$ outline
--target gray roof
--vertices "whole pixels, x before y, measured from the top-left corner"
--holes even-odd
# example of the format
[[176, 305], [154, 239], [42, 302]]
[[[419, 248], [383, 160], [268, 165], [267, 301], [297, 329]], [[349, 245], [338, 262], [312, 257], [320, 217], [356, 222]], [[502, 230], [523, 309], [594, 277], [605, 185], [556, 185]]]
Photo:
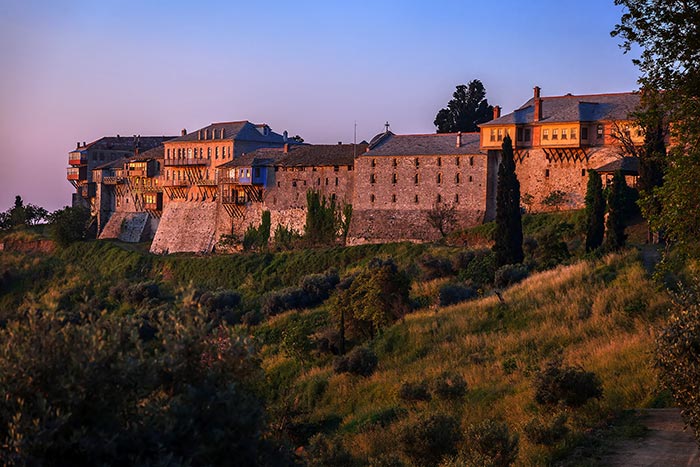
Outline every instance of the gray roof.
[[606, 164], [596, 169], [597, 172], [604, 173], [612, 173], [619, 170], [624, 174], [638, 174], [639, 168], [639, 158], [632, 156], [624, 157]]
[[123, 167], [125, 162], [129, 161], [128, 160], [127, 158], [119, 158], [119, 159], [101, 164], [93, 168], [92, 170], [99, 170], [115, 168], [119, 167]]
[[219, 166], [218, 168], [250, 167], [259, 166], [269, 166], [273, 165], [278, 161], [287, 155], [282, 148], [262, 148], [251, 152], [243, 154], [233, 160]]
[[411, 135], [398, 135], [388, 132], [374, 137], [370, 145], [370, 151], [359, 155], [366, 156], [402, 156], [480, 154], [480, 133], [461, 133], [461, 147], [456, 147], [458, 133], [421, 134]]
[[333, 145], [303, 145], [291, 148], [285, 157], [278, 162], [280, 166], [295, 167], [308, 166], [328, 166], [353, 165], [355, 156], [364, 153], [367, 147], [366, 144], [337, 144]]
[[104, 137], [80, 147], [76, 150], [112, 150], [129, 151], [133, 152], [137, 146], [142, 151], [146, 151], [163, 144], [163, 142], [174, 139], [174, 136], [118, 136], [110, 137]]
[[[224, 134], [224, 140], [238, 140], [274, 143], [284, 143], [284, 137], [281, 135], [272, 131], [265, 124], [254, 124], [246, 120], [242, 121], [214, 123], [185, 135], [172, 140], [174, 142], [183, 142], [196, 141], [200, 139], [199, 133], [202, 133], [202, 140], [207, 140], [211, 139], [212, 130], [214, 130], [214, 140], [221, 140], [220, 133], [223, 128]], [[257, 128], [267, 128], [267, 134], [263, 135]], [[205, 138], [206, 133], [209, 137]]]
[[[542, 97], [542, 123], [591, 122], [607, 120], [622, 120], [630, 118], [630, 114], [639, 106], [640, 98], [639, 93], [619, 93], [617, 94], [578, 95], [569, 94], [564, 96], [548, 97]], [[511, 113], [482, 124], [479, 126], [505, 125], [534, 123], [534, 96], [522, 106]]]
[[129, 161], [146, 161], [154, 159], [164, 159], [164, 147], [161, 143], [161, 145], [147, 151], [139, 153], [138, 155], [129, 158]]

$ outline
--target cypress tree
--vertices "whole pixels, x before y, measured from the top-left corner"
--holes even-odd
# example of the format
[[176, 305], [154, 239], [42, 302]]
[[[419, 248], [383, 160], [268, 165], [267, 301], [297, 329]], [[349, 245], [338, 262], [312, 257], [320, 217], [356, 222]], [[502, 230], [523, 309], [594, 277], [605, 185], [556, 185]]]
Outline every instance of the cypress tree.
[[606, 225], [605, 244], [608, 250], [617, 250], [624, 247], [627, 235], [625, 233], [625, 219], [624, 215], [625, 207], [625, 191], [627, 187], [625, 179], [620, 170], [614, 173], [612, 184], [608, 196], [608, 217]]
[[502, 145], [502, 160], [498, 170], [496, 209], [496, 228], [494, 238], [495, 242], [493, 248], [496, 258], [496, 264], [499, 268], [504, 265], [521, 263], [524, 258], [522, 246], [523, 237], [520, 204], [520, 185], [515, 172], [515, 165], [511, 138], [507, 134]]
[[587, 225], [586, 240], [586, 251], [589, 252], [596, 249], [602, 245], [604, 239], [605, 227], [605, 200], [603, 194], [602, 180], [600, 174], [594, 170], [589, 170], [586, 197], [585, 196]]

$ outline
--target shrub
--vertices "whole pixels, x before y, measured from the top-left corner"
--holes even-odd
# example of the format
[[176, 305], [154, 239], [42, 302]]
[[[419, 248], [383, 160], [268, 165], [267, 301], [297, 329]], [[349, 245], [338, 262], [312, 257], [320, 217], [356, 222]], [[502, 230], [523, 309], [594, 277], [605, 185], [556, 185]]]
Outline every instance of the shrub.
[[540, 418], [534, 418], [525, 425], [524, 430], [526, 437], [535, 444], [540, 444], [550, 446], [554, 445], [563, 439], [569, 431], [566, 425], [567, 419], [566, 415], [561, 414], [549, 422]]
[[469, 300], [475, 297], [476, 293], [472, 288], [459, 284], [451, 284], [447, 283], [440, 287], [439, 292], [439, 305], [443, 307]]
[[213, 318], [214, 322], [219, 322], [223, 320], [230, 324], [239, 324], [241, 317], [241, 313], [238, 308], [241, 302], [241, 296], [237, 291], [231, 290], [205, 291], [198, 299], [199, 306]]
[[570, 258], [570, 255], [567, 243], [563, 240], [564, 236], [573, 229], [573, 224], [561, 223], [553, 227], [546, 229], [536, 237], [538, 247], [535, 249], [534, 258], [538, 264], [539, 268], [543, 270], [555, 267]]
[[301, 309], [319, 305], [329, 297], [331, 292], [339, 283], [339, 278], [337, 270], [331, 269], [323, 274], [313, 274], [305, 276], [301, 279], [298, 287], [288, 287], [280, 290], [269, 292], [262, 297], [261, 310], [266, 316], [273, 316], [292, 309]]
[[496, 271], [494, 278], [494, 286], [497, 288], [502, 289], [518, 283], [527, 277], [529, 273], [527, 266], [520, 264], [510, 264], [503, 266]]
[[535, 384], [536, 388], [535, 399], [538, 404], [555, 405], [561, 402], [570, 407], [579, 407], [583, 405], [591, 398], [600, 398], [602, 394], [602, 384], [595, 373], [588, 372], [578, 367], [562, 367], [561, 359], [557, 358], [548, 363], [544, 369], [536, 375]]
[[50, 230], [52, 238], [61, 246], [65, 246], [88, 237], [89, 227], [91, 218], [90, 211], [86, 208], [77, 206], [75, 207], [66, 207], [60, 210], [53, 212], [49, 217], [51, 226]]
[[154, 282], [142, 282], [134, 284], [124, 281], [110, 288], [108, 296], [112, 300], [120, 302], [125, 302], [134, 306], [141, 304], [146, 301], [160, 299], [160, 289], [158, 284]]
[[432, 398], [429, 392], [427, 382], [423, 381], [419, 382], [404, 382], [399, 389], [398, 393], [398, 397], [403, 400], [412, 402], [417, 401], [430, 401]]
[[340, 467], [347, 466], [353, 466], [354, 462], [352, 456], [345, 448], [339, 438], [325, 436], [319, 433], [313, 436], [310, 440], [306, 455], [307, 465], [310, 467], [317, 467], [336, 466]]
[[334, 371], [337, 373], [350, 373], [356, 375], [368, 377], [372, 375], [377, 367], [378, 361], [376, 354], [372, 350], [365, 347], [356, 347], [346, 355], [338, 358], [334, 363]]
[[428, 254], [425, 254], [419, 258], [417, 262], [421, 272], [421, 276], [423, 280], [430, 280], [453, 275], [454, 273], [452, 262], [449, 259], [436, 257]]
[[477, 287], [482, 287], [492, 283], [496, 269], [495, 254], [490, 250], [479, 250], [474, 253], [474, 256], [458, 274], [459, 279], [463, 281], [471, 281]]
[[256, 326], [262, 322], [263, 316], [259, 311], [255, 310], [244, 313], [241, 319], [241, 323], [247, 326]]
[[519, 440], [517, 434], [511, 435], [506, 424], [492, 420], [487, 420], [475, 425], [470, 425], [466, 432], [466, 446], [462, 454], [467, 460], [467, 465], [474, 466], [483, 466], [504, 467], [512, 465], [515, 461], [517, 457], [519, 449]]
[[398, 442], [403, 453], [417, 465], [424, 466], [433, 466], [438, 464], [445, 456], [453, 454], [460, 439], [459, 424], [455, 418], [446, 415], [438, 414], [436, 415], [422, 415], [418, 420], [404, 424], [398, 434]]
[[314, 334], [313, 339], [314, 342], [318, 351], [324, 353], [328, 353], [336, 355], [340, 355], [341, 345], [341, 339], [339, 331], [332, 327], [328, 327], [319, 330]]
[[449, 371], [444, 371], [433, 382], [433, 391], [436, 396], [443, 399], [457, 399], [462, 397], [466, 394], [467, 388], [466, 382], [460, 374]]

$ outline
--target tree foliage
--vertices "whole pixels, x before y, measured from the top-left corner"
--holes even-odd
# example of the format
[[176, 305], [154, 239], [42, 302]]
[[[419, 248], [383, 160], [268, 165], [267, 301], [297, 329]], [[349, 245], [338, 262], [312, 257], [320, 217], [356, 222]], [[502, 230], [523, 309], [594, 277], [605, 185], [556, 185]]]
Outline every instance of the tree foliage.
[[88, 237], [89, 230], [89, 226], [91, 219], [90, 210], [81, 206], [67, 207], [53, 212], [49, 217], [51, 226], [50, 227], [51, 236], [60, 245], [65, 246], [76, 241], [83, 240]]
[[304, 228], [304, 238], [307, 243], [311, 245], [329, 245], [335, 243], [336, 239], [339, 235], [344, 239], [347, 235], [349, 229], [352, 213], [352, 209], [351, 205], [338, 206], [334, 198], [328, 199], [318, 191], [310, 189], [307, 193], [307, 207], [306, 222]]
[[484, 87], [480, 80], [476, 79], [471, 81], [466, 85], [458, 85], [453, 95], [453, 99], [449, 101], [447, 107], [442, 109], [438, 112], [434, 121], [438, 133], [460, 132], [474, 132], [478, 131], [478, 124], [486, 122], [491, 120], [493, 115], [493, 106], [490, 106], [486, 98], [486, 92]]
[[0, 213], [0, 230], [6, 230], [14, 227], [32, 225], [39, 223], [49, 217], [48, 212], [43, 208], [29, 203], [25, 204], [21, 197], [17, 194], [13, 207], [4, 212]]
[[523, 237], [520, 204], [520, 185], [515, 172], [515, 165], [511, 138], [507, 134], [502, 145], [502, 160], [498, 170], [496, 218], [496, 228], [494, 236], [495, 242], [493, 248], [496, 258], [496, 264], [499, 268], [504, 265], [521, 263], [524, 258], [522, 246]]
[[436, 202], [431, 210], [427, 211], [427, 221], [429, 225], [439, 231], [443, 238], [447, 236], [447, 234], [455, 228], [457, 218], [456, 213], [456, 209], [454, 205], [442, 202], [440, 203]]
[[612, 184], [608, 193], [608, 216], [606, 224], [605, 241], [606, 248], [610, 250], [617, 250], [625, 246], [627, 235], [625, 234], [626, 210], [626, 201], [625, 199], [627, 187], [625, 179], [620, 171], [616, 171], [613, 176]]
[[601, 246], [604, 240], [605, 226], [605, 200], [603, 194], [602, 180], [600, 174], [594, 170], [588, 170], [588, 176], [587, 191], [585, 196], [586, 230], [586, 251], [589, 252], [594, 250]]
[[166, 459], [168, 465], [223, 465], [230, 462], [230, 453], [235, 452], [237, 465], [257, 465], [263, 419], [262, 403], [254, 394], [262, 379], [262, 373], [249, 344], [224, 327], [211, 328], [202, 310], [161, 313], [153, 321], [158, 338], [144, 342], [139, 335], [142, 318], [133, 316], [96, 315], [68, 323], [55, 313], [33, 313], [25, 318], [10, 322], [0, 330], [0, 390], [3, 395], [0, 404], [0, 463], [6, 465], [161, 465]]
[[[665, 0], [615, 0], [615, 4], [624, 6], [624, 13], [611, 35], [622, 38], [622, 46], [626, 53], [638, 45], [641, 49], [641, 58], [633, 60], [641, 72], [640, 82], [645, 101], [653, 103], [640, 112], [642, 126], [647, 132], [647, 137], [655, 140], [645, 152], [652, 150], [653, 157], [648, 162], [659, 163], [662, 156], [658, 124], [662, 121], [670, 122], [670, 134], [675, 144], [668, 150], [667, 169], [661, 186], [657, 174], [652, 177], [657, 183], [648, 183], [649, 179], [643, 176], [642, 185], [643, 197], [642, 204], [644, 212], [648, 217], [654, 230], [663, 232], [666, 237], [681, 244], [695, 241], [700, 233], [700, 217], [694, 215], [697, 200], [700, 196], [700, 184], [686, 182], [700, 178], [700, 1], [669, 2]], [[646, 169], [643, 163], [641, 169], [643, 175]], [[654, 196], [650, 199], [649, 188]]]

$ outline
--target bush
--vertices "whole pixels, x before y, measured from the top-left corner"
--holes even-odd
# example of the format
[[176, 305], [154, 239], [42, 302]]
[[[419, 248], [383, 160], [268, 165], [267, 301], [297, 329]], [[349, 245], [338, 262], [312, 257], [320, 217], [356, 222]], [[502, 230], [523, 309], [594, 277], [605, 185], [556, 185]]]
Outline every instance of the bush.
[[526, 437], [533, 443], [542, 445], [553, 446], [564, 438], [570, 430], [566, 427], [567, 416], [562, 414], [550, 421], [548, 421], [538, 418], [534, 418], [524, 426], [524, 430]]
[[241, 302], [241, 296], [237, 291], [231, 290], [219, 290], [217, 291], [208, 291], [201, 294], [197, 301], [198, 305], [210, 316], [215, 323], [221, 322], [222, 320], [231, 325], [240, 323], [242, 311], [238, 308]]
[[160, 289], [158, 284], [152, 281], [133, 284], [125, 281], [118, 284], [110, 288], [108, 296], [110, 299], [119, 302], [125, 302], [133, 306], [139, 305], [146, 301], [156, 300], [160, 298]]
[[328, 353], [339, 356], [341, 348], [341, 336], [337, 329], [332, 327], [328, 327], [319, 330], [314, 334], [313, 339], [314, 342], [318, 351], [324, 353]]
[[476, 297], [476, 292], [471, 288], [464, 285], [456, 284], [445, 284], [439, 288], [439, 305], [443, 307], [469, 300]]
[[466, 394], [467, 388], [466, 382], [460, 374], [449, 371], [444, 371], [433, 382], [433, 391], [436, 396], [443, 399], [457, 399], [462, 397]]
[[481, 288], [492, 283], [496, 269], [495, 254], [490, 250], [480, 250], [475, 252], [473, 257], [459, 272], [458, 276], [461, 281], [471, 281], [477, 287]]
[[431, 466], [438, 465], [445, 456], [453, 454], [460, 439], [459, 424], [456, 419], [450, 416], [438, 414], [439, 415], [424, 415], [416, 421], [404, 424], [398, 434], [398, 442], [403, 453], [417, 465], [424, 466]]
[[666, 326], [658, 337], [656, 345], [656, 360], [660, 373], [660, 378], [663, 385], [670, 390], [677, 404], [682, 410], [682, 414], [685, 420], [694, 430], [696, 439], [700, 439], [700, 390], [698, 390], [698, 381], [700, 381], [700, 307], [698, 298], [695, 293], [685, 292], [685, 296], [676, 297], [677, 304]]
[[432, 398], [429, 392], [427, 382], [422, 381], [420, 382], [404, 382], [399, 389], [398, 396], [402, 400], [411, 402], [418, 401], [430, 401]]
[[573, 230], [573, 224], [561, 223], [546, 229], [536, 237], [537, 245], [534, 254], [534, 258], [540, 270], [549, 269], [555, 267], [567, 260], [570, 256], [567, 243], [563, 240], [564, 236]]
[[317, 467], [336, 466], [340, 467], [347, 466], [353, 466], [354, 462], [352, 456], [345, 448], [339, 438], [330, 438], [319, 433], [313, 436], [310, 440], [306, 455], [307, 465], [310, 467]]
[[454, 274], [452, 262], [449, 259], [436, 257], [428, 254], [425, 254], [419, 258], [417, 262], [421, 272], [421, 276], [424, 281], [450, 276]]
[[494, 278], [494, 285], [496, 288], [503, 289], [519, 282], [525, 279], [529, 273], [527, 266], [520, 264], [510, 264], [503, 266], [496, 271]]
[[329, 298], [331, 291], [337, 286], [340, 281], [337, 270], [331, 269], [323, 274], [313, 274], [305, 276], [301, 279], [298, 287], [289, 287], [276, 291], [269, 292], [262, 297], [261, 312], [267, 316], [273, 316], [288, 310], [312, 307], [320, 304], [324, 301]]
[[579, 407], [583, 405], [591, 398], [600, 398], [602, 394], [602, 384], [595, 373], [588, 372], [578, 367], [562, 367], [562, 362], [558, 358], [551, 361], [546, 365], [545, 369], [537, 374], [535, 382], [536, 389], [535, 398], [537, 403], [545, 405], [555, 405], [561, 402], [570, 407]]
[[356, 347], [346, 355], [338, 358], [334, 363], [334, 371], [337, 373], [350, 373], [356, 375], [368, 377], [372, 375], [377, 367], [378, 361], [376, 354], [372, 350], [365, 347]]
[[261, 323], [263, 319], [263, 315], [257, 310], [253, 310], [245, 313], [241, 318], [241, 323], [247, 326], [255, 326]]
[[61, 246], [66, 246], [74, 242], [82, 240], [88, 237], [89, 227], [91, 219], [90, 211], [86, 208], [78, 206], [76, 207], [66, 207], [60, 210], [53, 212], [49, 217], [51, 227], [50, 230], [52, 238]]
[[513, 464], [517, 457], [519, 449], [519, 440], [517, 434], [511, 435], [506, 424], [492, 420], [487, 420], [475, 425], [470, 425], [466, 433], [466, 447], [461, 455], [467, 459], [466, 465], [477, 466], [506, 467]]

